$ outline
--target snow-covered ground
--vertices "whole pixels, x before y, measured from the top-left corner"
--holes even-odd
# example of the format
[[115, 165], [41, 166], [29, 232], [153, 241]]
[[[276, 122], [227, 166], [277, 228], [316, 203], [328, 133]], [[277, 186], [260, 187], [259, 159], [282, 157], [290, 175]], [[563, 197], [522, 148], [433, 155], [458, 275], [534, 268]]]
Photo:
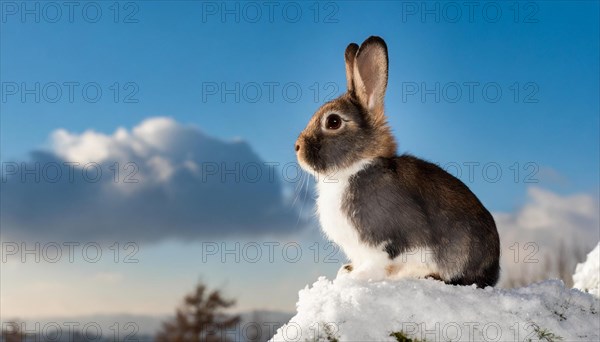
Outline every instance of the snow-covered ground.
[[[560, 280], [550, 280], [516, 289], [479, 288], [464, 286], [451, 286], [435, 280], [425, 279], [408, 279], [392, 282], [371, 282], [354, 280], [345, 275], [331, 281], [322, 276], [311, 286], [300, 291], [296, 315], [284, 326], [278, 330], [273, 341], [403, 341], [400, 336], [410, 338], [414, 341], [529, 341], [596, 341], [600, 340], [600, 299], [578, 290], [566, 288]], [[397, 332], [398, 338], [390, 335]]]
[[599, 297], [600, 295], [600, 242], [594, 250], [589, 253], [585, 262], [578, 264], [574, 276], [573, 274], [574, 287]]

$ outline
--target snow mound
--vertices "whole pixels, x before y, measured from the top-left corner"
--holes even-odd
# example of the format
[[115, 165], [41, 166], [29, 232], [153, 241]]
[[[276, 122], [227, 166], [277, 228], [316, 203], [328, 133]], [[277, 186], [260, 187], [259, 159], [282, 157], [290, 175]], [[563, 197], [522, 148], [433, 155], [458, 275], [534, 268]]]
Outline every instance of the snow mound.
[[587, 260], [583, 263], [578, 264], [576, 267], [575, 274], [573, 275], [574, 287], [583, 291], [588, 292], [598, 297], [600, 296], [600, 242], [587, 256]]
[[[322, 276], [313, 285], [300, 291], [296, 315], [278, 331], [271, 341], [404, 341], [402, 337], [420, 341], [524, 341], [530, 340], [557, 341], [600, 341], [600, 300], [589, 294], [573, 289], [567, 289], [560, 280], [550, 280], [517, 289], [479, 288], [464, 286], [451, 286], [435, 280], [408, 279], [391, 282], [372, 282], [356, 280], [343, 276], [331, 281]], [[390, 335], [396, 332], [397, 338]]]

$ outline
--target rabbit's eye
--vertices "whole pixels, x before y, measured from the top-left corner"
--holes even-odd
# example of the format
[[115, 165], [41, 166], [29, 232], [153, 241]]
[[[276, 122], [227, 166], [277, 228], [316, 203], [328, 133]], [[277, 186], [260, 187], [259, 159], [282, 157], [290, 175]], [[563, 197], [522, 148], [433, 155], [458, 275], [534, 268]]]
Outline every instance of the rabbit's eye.
[[339, 115], [335, 114], [330, 114], [326, 119], [325, 127], [330, 130], [336, 130], [340, 128], [342, 124], [342, 119]]

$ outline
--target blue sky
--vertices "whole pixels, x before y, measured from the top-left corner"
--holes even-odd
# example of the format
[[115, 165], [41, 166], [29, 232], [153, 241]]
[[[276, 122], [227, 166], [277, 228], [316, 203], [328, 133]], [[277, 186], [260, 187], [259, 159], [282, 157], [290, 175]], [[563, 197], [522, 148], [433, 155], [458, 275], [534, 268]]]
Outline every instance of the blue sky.
[[[594, 1], [556, 1], [523, 3], [493, 2], [476, 5], [470, 18], [467, 6], [450, 7], [444, 2], [428, 2], [429, 9], [439, 8], [439, 19], [427, 12], [422, 2], [366, 2], [277, 3], [271, 19], [264, 3], [259, 17], [244, 3], [227, 3], [228, 9], [240, 8], [240, 21], [230, 14], [221, 17], [223, 2], [151, 1], [133, 3], [132, 7], [120, 2], [118, 23], [114, 22], [115, 9], [99, 2], [102, 13], [97, 23], [89, 23], [77, 7], [71, 23], [65, 11], [58, 23], [51, 23], [54, 8], [42, 13], [38, 24], [32, 15], [22, 17], [3, 4], [0, 60], [2, 86], [1, 161], [29, 160], [31, 150], [48, 149], [49, 136], [59, 128], [78, 135], [89, 129], [111, 135], [119, 126], [130, 130], [149, 117], [166, 116], [183, 125], [193, 124], [207, 135], [224, 141], [241, 138], [264, 161], [283, 163], [294, 160], [293, 143], [316, 108], [330, 95], [345, 92], [343, 51], [350, 42], [360, 43], [370, 35], [381, 35], [388, 43], [390, 71], [386, 101], [387, 114], [401, 150], [443, 164], [461, 165], [461, 177], [492, 211], [512, 211], [527, 201], [527, 188], [533, 184], [563, 195], [582, 193], [598, 198], [599, 164], [599, 4]], [[72, 104], [68, 99], [65, 85], [59, 102], [52, 103], [43, 96], [38, 104], [30, 94], [21, 102], [20, 90], [12, 96], [12, 85], [34, 87], [38, 81], [41, 88], [51, 83], [79, 82]], [[102, 99], [89, 104], [80, 94], [82, 86], [91, 82], [102, 88]], [[499, 166], [503, 174], [497, 183], [486, 181], [481, 173], [484, 165]], [[221, 99], [223, 87], [234, 88], [240, 84], [239, 102], [230, 94]], [[180, 250], [169, 243], [159, 245], [151, 258], [159, 258], [163, 250]], [[193, 251], [179, 251], [186, 267], [192, 266]], [[438, 83], [439, 102], [432, 93], [422, 98], [423, 89], [434, 89]], [[470, 182], [466, 162], [479, 163]], [[275, 84], [273, 101], [269, 101], [267, 84]], [[125, 103], [124, 96], [133, 91], [135, 103]], [[120, 89], [118, 101], [113, 101], [115, 82]], [[471, 102], [466, 84], [472, 84], [474, 91]], [[206, 90], [215, 84], [219, 88], [214, 95]], [[262, 92], [254, 104], [256, 84]], [[139, 270], [143, 277], [150, 277], [150, 270]], [[525, 182], [530, 171], [535, 184]], [[135, 22], [123, 23], [128, 13]], [[303, 13], [296, 20], [295, 11], [299, 7]], [[295, 89], [303, 91], [296, 102]], [[453, 22], [458, 7], [461, 17]], [[514, 175], [515, 162], [520, 172]], [[497, 89], [503, 93], [496, 99]]]
[[[471, 21], [466, 7], [461, 7], [462, 18], [451, 24], [453, 9], [440, 4], [440, 24], [433, 15], [410, 14], [406, 3], [340, 2], [330, 9], [321, 3], [319, 23], [315, 23], [315, 10], [307, 4], [300, 7], [304, 12], [297, 23], [288, 23], [294, 12], [287, 17], [275, 7], [272, 23], [263, 4], [259, 23], [251, 23], [253, 12], [240, 4], [240, 23], [235, 23], [235, 15], [225, 16], [225, 22], [200, 2], [178, 2], [176, 6], [153, 0], [139, 5], [133, 18], [140, 22], [114, 24], [114, 12], [105, 7], [99, 22], [91, 25], [79, 13], [70, 24], [65, 15], [58, 23], [35, 23], [33, 17], [7, 16], [3, 28], [2, 81], [39, 83], [58, 82], [100, 83], [104, 95], [98, 103], [87, 103], [80, 95], [70, 104], [65, 92], [58, 103], [34, 103], [31, 95], [24, 105], [15, 94], [3, 102], [2, 160], [23, 158], [30, 149], [43, 145], [50, 132], [58, 127], [77, 132], [90, 128], [109, 133], [119, 126], [131, 127], [147, 116], [165, 115], [200, 126], [206, 133], [222, 138], [242, 137], [266, 160], [294, 160], [291, 144], [314, 110], [330, 92], [342, 93], [345, 84], [341, 52], [349, 42], [359, 41], [372, 34], [384, 36], [390, 49], [390, 79], [387, 100], [388, 115], [402, 149], [435, 161], [495, 161], [504, 166], [528, 162], [551, 168], [567, 178], [573, 190], [594, 190], [598, 184], [598, 31], [597, 2], [569, 3], [565, 2], [535, 3], [535, 8], [519, 8], [523, 17], [515, 23], [515, 10], [502, 3], [498, 23], [491, 23], [494, 11], [476, 7]], [[208, 82], [242, 87], [251, 83], [278, 82], [273, 103], [269, 103], [265, 85], [258, 103], [249, 103], [254, 92], [236, 102], [232, 95], [221, 101], [218, 94], [203, 96], [203, 85]], [[498, 197], [498, 188], [479, 190], [493, 207], [509, 209], [522, 187], [507, 184]], [[441, 101], [437, 104], [432, 94], [422, 103], [419, 93], [402, 98], [402, 88], [423, 82], [431, 89], [439, 81]], [[138, 103], [113, 103], [111, 85], [118, 81], [123, 96], [136, 89]], [[283, 86], [293, 82], [299, 84], [303, 93], [296, 104], [283, 98]], [[498, 103], [489, 103], [482, 95], [484, 85], [491, 83], [503, 91]], [[455, 95], [452, 83], [445, 97], [441, 89], [454, 81], [462, 87], [458, 103], [449, 103]], [[473, 104], [469, 102], [465, 82], [477, 82]], [[327, 14], [335, 10], [334, 23], [324, 23]], [[523, 103], [530, 93], [537, 103]], [[134, 82], [137, 88], [122, 88], [128, 82]], [[515, 89], [519, 89], [520, 100], [514, 103]], [[314, 101], [315, 89], [320, 88], [318, 100]]]

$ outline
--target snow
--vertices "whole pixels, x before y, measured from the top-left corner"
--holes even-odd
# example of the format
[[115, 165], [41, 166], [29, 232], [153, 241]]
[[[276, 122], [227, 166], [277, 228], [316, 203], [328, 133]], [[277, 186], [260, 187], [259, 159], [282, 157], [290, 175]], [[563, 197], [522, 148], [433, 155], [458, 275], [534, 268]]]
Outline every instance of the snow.
[[408, 279], [374, 282], [353, 279], [347, 276], [338, 276], [333, 282], [321, 276], [313, 285], [300, 291], [296, 315], [285, 325], [278, 330], [272, 341], [397, 341], [389, 334], [402, 331], [407, 338], [430, 341], [519, 341], [536, 340], [600, 341], [600, 300], [590, 294], [567, 288], [558, 280], [550, 280], [515, 289], [486, 288], [482, 289], [469, 286], [454, 286], [430, 279]]
[[576, 268], [574, 276], [573, 274], [574, 287], [583, 291], [588, 292], [598, 297], [600, 296], [600, 242], [588, 255], [586, 261], [577, 265]]

